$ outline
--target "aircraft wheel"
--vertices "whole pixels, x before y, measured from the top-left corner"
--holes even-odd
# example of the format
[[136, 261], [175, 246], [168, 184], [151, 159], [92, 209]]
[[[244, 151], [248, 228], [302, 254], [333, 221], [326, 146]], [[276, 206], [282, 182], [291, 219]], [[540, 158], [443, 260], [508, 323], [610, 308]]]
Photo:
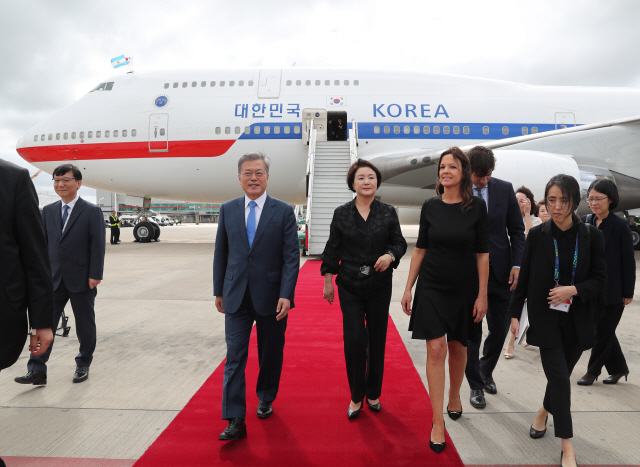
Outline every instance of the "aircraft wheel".
[[152, 224], [148, 222], [143, 222], [138, 224], [134, 228], [134, 236], [137, 241], [145, 243], [149, 242], [153, 239], [156, 234], [155, 230]]
[[633, 241], [634, 249], [636, 250], [640, 250], [640, 228], [636, 225], [630, 225]]
[[157, 224], [153, 225], [154, 229], [155, 227], [155, 232], [153, 238], [153, 240], [158, 241], [160, 235], [161, 229], [159, 225]]

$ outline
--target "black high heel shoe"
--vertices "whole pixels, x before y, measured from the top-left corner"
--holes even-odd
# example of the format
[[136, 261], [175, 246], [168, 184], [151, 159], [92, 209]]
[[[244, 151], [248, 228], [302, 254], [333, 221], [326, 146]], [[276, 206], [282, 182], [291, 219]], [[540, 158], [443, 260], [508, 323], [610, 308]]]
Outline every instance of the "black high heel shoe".
[[593, 384], [598, 378], [598, 376], [595, 376], [588, 373], [586, 373], [583, 377], [578, 380], [576, 384], [584, 386], [589, 386]]
[[534, 439], [538, 439], [543, 437], [546, 433], [547, 429], [546, 427], [547, 425], [548, 415], [545, 419], [545, 429], [540, 431], [533, 428], [533, 425], [531, 425], [530, 430], [530, 437]]
[[[438, 454], [442, 452], [445, 449], [446, 445], [446, 440], [442, 443], [436, 443], [432, 441], [430, 436], [430, 444], [429, 442], [430, 447], [434, 452]], [[433, 431], [433, 427], [434, 425], [432, 423], [432, 430], [430, 431]], [[443, 424], [444, 426], [444, 421]]]
[[377, 413], [381, 411], [381, 404], [379, 400], [376, 404], [371, 404], [367, 398], [366, 402], [369, 409], [370, 410]]
[[447, 411], [449, 418], [450, 418], [455, 421], [456, 420], [458, 420], [461, 416], [463, 412], [462, 408], [460, 411], [451, 411], [449, 410], [449, 406], [447, 406]]
[[611, 375], [604, 379], [603, 382], [605, 384], [617, 384], [617, 383], [623, 376], [625, 377], [625, 381], [627, 381], [627, 378], [629, 373], [628, 371], [625, 373], [620, 373], [613, 375]]
[[360, 408], [356, 410], [352, 410], [349, 405], [348, 410], [348, 418], [351, 420], [358, 418], [361, 410], [363, 407], [364, 403], [362, 401], [360, 407]]

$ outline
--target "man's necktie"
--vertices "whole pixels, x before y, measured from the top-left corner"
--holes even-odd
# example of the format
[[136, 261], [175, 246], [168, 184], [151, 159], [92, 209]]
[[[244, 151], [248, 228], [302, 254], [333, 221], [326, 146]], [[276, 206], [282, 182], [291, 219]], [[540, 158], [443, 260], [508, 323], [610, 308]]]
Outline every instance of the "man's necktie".
[[482, 198], [481, 189], [476, 187], [475, 189], [477, 193], [476, 196], [480, 197], [481, 198]]
[[63, 207], [62, 222], [62, 231], [64, 231], [64, 228], [68, 217], [69, 207], [69, 206], [65, 204]]
[[247, 227], [246, 225], [247, 232], [247, 236], [250, 249], [251, 248], [255, 234], [256, 226], [256, 217], [255, 208], [258, 204], [254, 201], [250, 201], [249, 205], [250, 207], [250, 211], [247, 220]]

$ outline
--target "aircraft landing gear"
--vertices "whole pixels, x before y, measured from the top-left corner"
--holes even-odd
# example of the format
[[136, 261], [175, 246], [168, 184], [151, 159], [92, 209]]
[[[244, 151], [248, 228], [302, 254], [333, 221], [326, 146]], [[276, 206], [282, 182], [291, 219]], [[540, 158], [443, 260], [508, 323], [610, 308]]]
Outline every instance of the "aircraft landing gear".
[[133, 231], [134, 237], [137, 242], [146, 243], [153, 241], [158, 242], [161, 230], [159, 225], [151, 220], [149, 219], [154, 213], [150, 210], [151, 198], [145, 197], [143, 200], [143, 206], [138, 215], [138, 219], [147, 219], [135, 225]]
[[628, 211], [624, 211], [625, 217], [629, 222], [630, 227], [632, 236], [634, 248], [636, 250], [640, 250], [640, 227], [637, 222], [638, 221], [637, 217], [629, 214]]

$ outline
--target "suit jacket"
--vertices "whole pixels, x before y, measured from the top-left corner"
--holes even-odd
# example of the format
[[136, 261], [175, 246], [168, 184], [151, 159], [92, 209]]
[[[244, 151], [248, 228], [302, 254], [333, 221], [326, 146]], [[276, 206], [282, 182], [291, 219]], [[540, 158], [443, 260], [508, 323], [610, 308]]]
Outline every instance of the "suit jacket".
[[521, 265], [525, 244], [524, 226], [520, 209], [511, 183], [492, 177], [488, 184], [488, 191], [489, 203], [488, 207], [489, 225], [489, 242], [490, 264], [497, 279], [501, 282], [507, 282], [512, 267]]
[[[605, 254], [607, 266], [607, 286], [606, 301], [607, 305], [622, 303], [622, 298], [633, 298], [636, 279], [636, 265], [632, 234], [627, 220], [611, 212], [608, 217], [604, 219], [600, 226], [600, 231], [604, 234], [605, 244]], [[583, 222], [590, 223], [592, 215], [582, 217]]]
[[221, 205], [215, 247], [213, 268], [214, 296], [222, 296], [224, 311], [231, 314], [237, 311], [243, 299], [247, 285], [250, 287], [253, 304], [257, 313], [264, 316], [275, 314], [279, 298], [290, 299], [292, 308], [299, 268], [299, 249], [296, 220], [292, 206], [267, 195], [251, 248], [249, 246], [246, 232], [244, 195]]
[[[519, 318], [526, 298], [530, 327], [527, 334], [527, 342], [538, 347], [556, 347], [561, 341], [560, 329], [558, 325], [559, 314], [564, 312], [550, 309], [548, 301], [549, 292], [554, 287], [555, 249], [553, 241], [552, 220], [534, 227], [529, 232], [518, 282], [512, 298], [509, 310], [511, 317]], [[598, 229], [588, 224], [578, 223], [578, 259], [575, 284], [578, 294], [574, 299], [569, 311], [572, 316], [581, 349], [586, 350], [593, 346], [595, 339], [595, 324], [596, 318], [604, 307], [604, 299], [607, 280], [607, 270], [604, 249], [604, 236]]]
[[29, 324], [33, 329], [51, 328], [53, 324], [53, 289], [44, 231], [38, 207], [38, 197], [27, 170], [0, 159], [0, 177], [3, 181], [0, 185], [0, 256], [2, 263], [0, 270], [0, 369], [6, 368], [14, 364], [25, 345]]
[[70, 215], [64, 232], [62, 232], [61, 215], [62, 200], [43, 207], [42, 214], [47, 238], [54, 290], [58, 288], [63, 279], [68, 291], [77, 293], [89, 290], [88, 279], [102, 280], [105, 254], [105, 226], [102, 211], [98, 206], [82, 199], [78, 198]]

